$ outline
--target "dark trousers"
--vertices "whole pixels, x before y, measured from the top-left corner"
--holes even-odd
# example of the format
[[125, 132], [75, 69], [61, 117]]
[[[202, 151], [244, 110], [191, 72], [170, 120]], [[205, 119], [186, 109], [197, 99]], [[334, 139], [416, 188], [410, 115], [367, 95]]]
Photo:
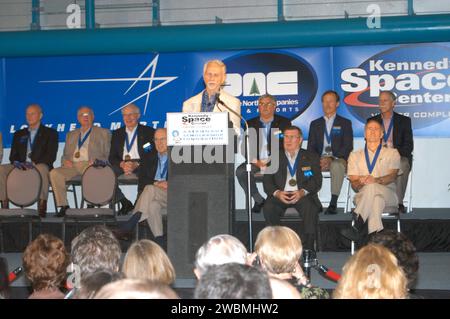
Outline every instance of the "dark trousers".
[[266, 199], [263, 209], [265, 219], [268, 226], [280, 225], [280, 220], [287, 208], [294, 207], [298, 211], [300, 215], [303, 219], [303, 223], [304, 227], [303, 232], [306, 235], [315, 235], [317, 231], [318, 219], [320, 208], [315, 204], [313, 200], [307, 196], [298, 201], [297, 203], [292, 205], [288, 205], [282, 202], [277, 198], [271, 196]]
[[[242, 163], [236, 170], [236, 176], [238, 180], [239, 184], [240, 184], [244, 191], [246, 196], [247, 196], [247, 185], [248, 183], [246, 167], [246, 163]], [[260, 168], [253, 164], [251, 164], [250, 181], [250, 193], [253, 198], [254, 195], [259, 193], [256, 185], [255, 178], [255, 174], [260, 172]]]
[[[119, 186], [119, 184], [117, 184], [116, 195], [116, 202], [118, 202], [126, 198]], [[122, 176], [120, 175], [124, 174], [123, 170], [118, 166], [112, 166], [114, 172], [116, 176], [117, 177]], [[140, 166], [139, 166], [132, 172], [138, 176], [139, 176], [139, 170]]]

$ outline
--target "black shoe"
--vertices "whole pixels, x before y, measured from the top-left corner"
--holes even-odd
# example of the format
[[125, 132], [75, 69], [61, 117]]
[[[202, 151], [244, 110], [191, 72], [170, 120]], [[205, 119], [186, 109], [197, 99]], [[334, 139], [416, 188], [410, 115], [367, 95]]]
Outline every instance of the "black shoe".
[[358, 243], [362, 241], [361, 240], [363, 236], [363, 228], [365, 223], [363, 219], [358, 215], [354, 215], [354, 221], [355, 219], [354, 225], [348, 228], [342, 229], [340, 232], [342, 236], [350, 240]]
[[132, 231], [126, 231], [122, 229], [118, 228], [114, 228], [110, 230], [113, 232], [111, 233], [113, 233], [117, 240], [121, 240], [128, 241], [132, 238], [133, 234]]
[[399, 204], [398, 207], [398, 212], [401, 214], [405, 214], [406, 212], [406, 208], [403, 204]]
[[326, 215], [334, 215], [338, 213], [337, 211], [337, 207], [333, 205], [330, 205], [326, 210], [324, 213]]
[[67, 209], [70, 207], [68, 206], [63, 206], [59, 209], [61, 210], [54, 216], [61, 218], [59, 217], [64, 217]]
[[254, 213], [260, 213], [262, 208], [263, 208], [264, 204], [265, 201], [260, 202], [262, 203], [257, 203], [256, 201], [251, 211]]
[[129, 211], [131, 211], [134, 207], [132, 203], [128, 199], [124, 198], [120, 201], [121, 204], [121, 208], [118, 213], [118, 215], [127, 215]]

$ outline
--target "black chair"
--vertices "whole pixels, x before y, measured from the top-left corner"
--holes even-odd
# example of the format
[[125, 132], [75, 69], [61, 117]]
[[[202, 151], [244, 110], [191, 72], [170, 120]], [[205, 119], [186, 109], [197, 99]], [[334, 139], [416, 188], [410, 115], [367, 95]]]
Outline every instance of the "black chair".
[[7, 176], [6, 187], [7, 197], [11, 203], [19, 208], [4, 209], [0, 209], [0, 233], [1, 251], [4, 252], [3, 224], [7, 223], [28, 222], [29, 243], [32, 239], [32, 224], [35, 219], [41, 222], [41, 220], [37, 209], [25, 208], [33, 205], [39, 200], [42, 184], [42, 179], [40, 174], [35, 167], [24, 170], [15, 167]]
[[[82, 191], [82, 201], [94, 206], [91, 208], [83, 208], [83, 206], [79, 208], [67, 209], [63, 220], [62, 229], [62, 238], [65, 243], [66, 223], [69, 221], [74, 221], [76, 225], [76, 231], [78, 234], [78, 222], [88, 222], [97, 221], [106, 224], [106, 222], [116, 223], [116, 214], [113, 203], [115, 196], [115, 192], [117, 185], [117, 178], [114, 173], [113, 169], [109, 166], [89, 166], [82, 175], [81, 183]], [[101, 207], [106, 205], [109, 207]]]

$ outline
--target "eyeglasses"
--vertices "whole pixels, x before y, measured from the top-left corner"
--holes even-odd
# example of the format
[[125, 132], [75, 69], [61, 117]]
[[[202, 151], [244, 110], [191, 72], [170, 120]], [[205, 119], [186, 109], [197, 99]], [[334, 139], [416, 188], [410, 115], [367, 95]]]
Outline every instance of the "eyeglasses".
[[294, 139], [298, 139], [301, 137], [297, 135], [284, 135], [284, 139], [292, 140]]
[[164, 141], [167, 139], [164, 137], [162, 138], [154, 138], [154, 142]]
[[258, 103], [259, 106], [274, 106], [274, 103], [270, 102], [266, 103]]
[[123, 115], [122, 113], [123, 117], [131, 117], [136, 115], [139, 113], [123, 113]]

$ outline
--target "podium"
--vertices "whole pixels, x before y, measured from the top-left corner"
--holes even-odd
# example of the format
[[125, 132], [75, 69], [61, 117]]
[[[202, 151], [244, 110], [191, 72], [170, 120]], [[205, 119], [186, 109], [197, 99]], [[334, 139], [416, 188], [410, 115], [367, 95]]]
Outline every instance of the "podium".
[[[169, 151], [167, 225], [167, 241], [168, 255], [175, 268], [178, 283], [184, 280], [192, 281], [195, 277], [193, 271], [194, 267], [195, 255], [199, 247], [211, 237], [220, 234], [230, 234], [232, 230], [232, 214], [234, 206], [234, 136], [228, 132], [228, 125], [227, 116], [223, 118], [223, 113], [172, 113], [174, 117], [169, 114], [167, 120], [168, 137]], [[201, 139], [208, 136], [209, 129], [205, 125], [201, 126], [200, 130], [207, 133], [197, 139], [188, 139], [181, 143], [185, 136], [193, 136], [183, 131], [181, 122], [183, 117], [190, 114], [198, 116], [203, 115], [209, 117], [218, 115], [225, 120], [220, 119], [220, 124], [214, 123], [210, 126], [211, 131], [217, 132], [220, 126], [227, 130], [226, 143], [233, 149], [229, 150], [224, 144], [210, 144], [215, 141]], [[195, 130], [195, 125], [186, 130]], [[211, 156], [215, 158], [216, 162], [211, 162]], [[204, 143], [211, 143], [205, 146]]]

